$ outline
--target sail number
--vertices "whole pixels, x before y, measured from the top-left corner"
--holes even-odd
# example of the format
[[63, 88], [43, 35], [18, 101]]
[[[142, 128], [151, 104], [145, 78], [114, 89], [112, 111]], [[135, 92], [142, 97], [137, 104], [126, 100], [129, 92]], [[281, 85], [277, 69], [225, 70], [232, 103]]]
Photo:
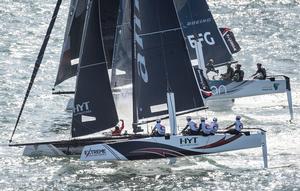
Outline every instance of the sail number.
[[210, 88], [212, 92], [213, 95], [219, 95], [226, 94], [227, 93], [227, 89], [225, 85], [220, 85], [219, 87], [215, 86], [211, 86]]

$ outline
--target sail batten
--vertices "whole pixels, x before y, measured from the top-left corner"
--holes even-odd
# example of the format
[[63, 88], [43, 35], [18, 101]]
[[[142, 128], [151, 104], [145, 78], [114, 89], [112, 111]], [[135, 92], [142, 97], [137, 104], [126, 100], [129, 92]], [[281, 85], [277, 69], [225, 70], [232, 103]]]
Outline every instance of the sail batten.
[[172, 29], [167, 29], [159, 31], [157, 31], [149, 33], [143, 33], [145, 34], [142, 33], [137, 36], [143, 37], [142, 36], [152, 35], [159, 34], [160, 34], [172, 31], [181, 30], [181, 28], [170, 28]]
[[80, 69], [91, 67], [93, 67], [99, 65], [107, 64], [107, 62], [100, 62], [102, 63], [97, 63], [86, 66], [80, 66]]

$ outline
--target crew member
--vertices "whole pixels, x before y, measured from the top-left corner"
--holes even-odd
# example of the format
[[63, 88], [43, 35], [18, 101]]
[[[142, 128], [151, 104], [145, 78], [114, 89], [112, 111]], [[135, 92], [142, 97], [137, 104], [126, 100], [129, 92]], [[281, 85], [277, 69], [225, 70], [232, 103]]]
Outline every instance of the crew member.
[[218, 130], [219, 126], [217, 120], [216, 116], [215, 118], [214, 116], [213, 120], [210, 125], [211, 133], [211, 134], [215, 134]]
[[227, 69], [226, 73], [222, 74], [221, 75], [221, 79], [226, 80], [232, 80], [232, 79], [234, 75], [234, 70], [231, 66], [231, 64], [229, 64], [227, 65]]
[[202, 135], [206, 136], [211, 135], [211, 132], [212, 130], [209, 125], [210, 124], [206, 124], [205, 119], [206, 118], [202, 117], [200, 119], [201, 122], [200, 123], [199, 129], [200, 127], [201, 133]]
[[198, 128], [196, 123], [194, 122], [190, 116], [188, 116], [186, 117], [187, 123], [187, 124], [185, 128], [183, 129], [181, 133], [184, 133], [187, 129], [187, 134], [190, 135], [198, 135], [199, 133], [199, 128]]
[[241, 70], [241, 65], [239, 64], [237, 64], [235, 68], [237, 69], [234, 71], [233, 80], [237, 82], [239, 82], [243, 81], [244, 76], [244, 72], [245, 71]]
[[121, 127], [119, 127], [119, 124], [116, 125], [114, 130], [112, 132], [112, 136], [120, 136], [122, 131], [124, 128], [124, 120], [121, 119], [120, 121], [121, 123]]
[[[226, 128], [227, 129], [229, 129], [226, 133], [235, 134], [239, 134], [243, 128], [243, 123], [241, 121], [241, 116], [236, 116], [236, 122], [235, 120], [234, 124], [231, 125]], [[234, 129], [230, 129], [232, 127], [234, 127]]]
[[266, 72], [265, 68], [263, 68], [261, 63], [257, 63], [257, 69], [256, 73], [251, 76], [252, 77], [255, 79], [264, 80], [265, 80], [267, 75], [266, 76]]
[[153, 135], [151, 136], [164, 136], [165, 134], [165, 126], [161, 125], [161, 119], [157, 119], [156, 122], [156, 124], [153, 129], [151, 134]]
[[215, 70], [214, 65], [214, 60], [213, 59], [209, 59], [208, 64], [206, 66], [207, 70], [206, 73], [210, 72], [211, 71], [212, 71], [218, 74], [220, 72], [217, 70]]

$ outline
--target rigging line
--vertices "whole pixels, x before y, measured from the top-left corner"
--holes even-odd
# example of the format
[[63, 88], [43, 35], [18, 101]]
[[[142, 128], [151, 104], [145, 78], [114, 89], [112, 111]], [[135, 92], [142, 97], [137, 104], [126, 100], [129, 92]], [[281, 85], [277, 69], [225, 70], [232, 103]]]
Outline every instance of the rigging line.
[[58, 0], [55, 7], [51, 20], [46, 33], [44, 40], [38, 55], [36, 60], [32, 75], [31, 76], [30, 82], [29, 82], [27, 90], [21, 107], [16, 123], [11, 136], [9, 143], [11, 143], [15, 132], [19, 122], [21, 116], [26, 102], [32, 87], [36, 76], [41, 63], [43, 59], [44, 53], [48, 43], [50, 36], [52, 30], [56, 19], [58, 14], [59, 9], [62, 2], [62, 0]]

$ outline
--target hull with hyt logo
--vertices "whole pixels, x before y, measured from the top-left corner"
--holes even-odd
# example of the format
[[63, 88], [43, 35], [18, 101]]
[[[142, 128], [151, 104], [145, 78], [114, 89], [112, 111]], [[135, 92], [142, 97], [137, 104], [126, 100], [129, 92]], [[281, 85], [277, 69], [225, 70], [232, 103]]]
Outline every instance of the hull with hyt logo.
[[262, 143], [265, 138], [265, 131], [259, 130], [234, 135], [225, 133], [219, 133], [215, 135], [205, 136], [198, 135], [194, 136], [186, 136], [178, 135], [162, 137], [151, 137], [134, 140], [129, 140], [112, 143], [104, 143], [85, 146], [81, 154], [81, 160], [90, 161], [97, 160], [101, 161], [114, 160], [134, 160], [153, 159], [175, 157], [180, 157], [215, 153], [259, 147], [261, 147]]

